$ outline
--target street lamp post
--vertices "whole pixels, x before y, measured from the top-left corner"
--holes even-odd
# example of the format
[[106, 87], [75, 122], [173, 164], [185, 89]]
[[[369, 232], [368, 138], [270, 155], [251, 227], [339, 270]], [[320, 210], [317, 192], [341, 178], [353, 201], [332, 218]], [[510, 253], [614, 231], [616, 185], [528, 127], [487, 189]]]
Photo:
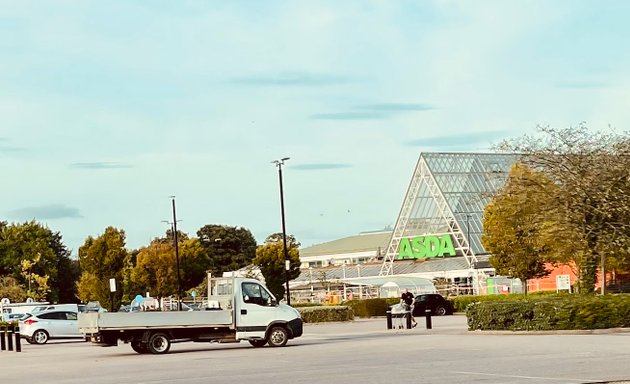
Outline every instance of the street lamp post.
[[288, 156], [279, 160], [276, 160], [272, 162], [278, 167], [279, 181], [280, 196], [281, 210], [282, 230], [283, 236], [283, 248], [285, 263], [285, 279], [287, 298], [287, 304], [290, 305], [290, 294], [289, 283], [290, 261], [287, 246], [286, 231], [285, 216], [284, 207], [283, 186], [282, 167], [285, 161], [290, 159]]
[[173, 232], [175, 255], [176, 259], [177, 279], [177, 291], [178, 307], [178, 311], [181, 311], [181, 284], [180, 267], [179, 258], [178, 243], [177, 224], [176, 213], [175, 196], [171, 196], [173, 217]]

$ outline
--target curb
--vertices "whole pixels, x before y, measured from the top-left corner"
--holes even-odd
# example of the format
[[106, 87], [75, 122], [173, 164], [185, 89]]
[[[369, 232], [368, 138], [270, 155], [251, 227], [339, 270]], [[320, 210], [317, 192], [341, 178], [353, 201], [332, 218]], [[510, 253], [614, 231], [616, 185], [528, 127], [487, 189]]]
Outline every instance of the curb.
[[489, 330], [470, 330], [465, 334], [476, 335], [547, 335], [594, 335], [617, 334], [623, 334], [630, 333], [630, 328], [610, 328], [608, 329], [576, 330], [559, 330], [537, 331], [533, 330], [531, 331], [511, 331]]

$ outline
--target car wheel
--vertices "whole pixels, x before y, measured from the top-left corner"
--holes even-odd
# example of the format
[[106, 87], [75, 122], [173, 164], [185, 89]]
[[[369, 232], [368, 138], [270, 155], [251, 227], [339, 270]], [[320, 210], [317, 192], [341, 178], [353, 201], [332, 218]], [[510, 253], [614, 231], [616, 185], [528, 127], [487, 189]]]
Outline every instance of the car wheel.
[[254, 347], [259, 348], [264, 346], [267, 342], [267, 340], [263, 339], [255, 339], [253, 340], [249, 340], [249, 343]]
[[129, 344], [131, 344], [132, 349], [136, 352], [140, 354], [145, 354], [149, 352], [147, 348], [146, 344], [144, 344], [139, 341], [133, 341]]
[[149, 352], [153, 354], [164, 354], [168, 352], [170, 348], [170, 340], [166, 334], [162, 333], [155, 333], [150, 337], [149, 342], [147, 347]]
[[279, 326], [275, 326], [269, 331], [268, 342], [271, 347], [281, 347], [286, 345], [288, 341], [288, 334], [285, 328]]
[[49, 339], [49, 335], [46, 331], [42, 330], [38, 330], [33, 333], [32, 338], [31, 338], [34, 344], [46, 344]]
[[435, 314], [438, 316], [442, 316], [446, 315], [447, 311], [445, 307], [441, 306], [438, 306], [435, 310]]

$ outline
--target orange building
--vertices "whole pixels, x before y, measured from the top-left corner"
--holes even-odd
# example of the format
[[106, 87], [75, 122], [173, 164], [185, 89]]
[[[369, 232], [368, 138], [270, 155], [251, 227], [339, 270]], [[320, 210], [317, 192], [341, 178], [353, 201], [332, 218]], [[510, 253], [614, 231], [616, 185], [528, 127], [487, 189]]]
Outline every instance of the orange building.
[[[547, 263], [546, 268], [551, 270], [551, 273], [547, 277], [536, 279], [531, 279], [527, 281], [528, 288], [528, 292], [531, 292], [557, 290], [557, 277], [560, 275], [568, 275], [570, 280], [571, 288], [576, 283], [577, 277], [572, 268], [568, 265], [560, 265], [554, 266]], [[601, 286], [601, 274], [598, 272], [596, 286], [598, 290]], [[607, 273], [607, 282], [612, 281], [611, 276]]]

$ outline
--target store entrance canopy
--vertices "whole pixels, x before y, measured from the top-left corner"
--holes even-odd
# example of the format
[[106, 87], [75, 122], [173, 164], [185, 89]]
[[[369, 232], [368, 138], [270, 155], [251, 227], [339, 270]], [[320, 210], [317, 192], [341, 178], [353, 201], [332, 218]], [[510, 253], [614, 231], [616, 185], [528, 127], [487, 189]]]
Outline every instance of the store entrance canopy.
[[437, 292], [432, 280], [426, 278], [402, 276], [379, 276], [377, 277], [373, 277], [345, 279], [340, 280], [345, 284], [350, 285], [369, 286], [378, 287], [382, 297], [397, 297], [404, 288], [415, 294], [428, 293], [433, 293]]

